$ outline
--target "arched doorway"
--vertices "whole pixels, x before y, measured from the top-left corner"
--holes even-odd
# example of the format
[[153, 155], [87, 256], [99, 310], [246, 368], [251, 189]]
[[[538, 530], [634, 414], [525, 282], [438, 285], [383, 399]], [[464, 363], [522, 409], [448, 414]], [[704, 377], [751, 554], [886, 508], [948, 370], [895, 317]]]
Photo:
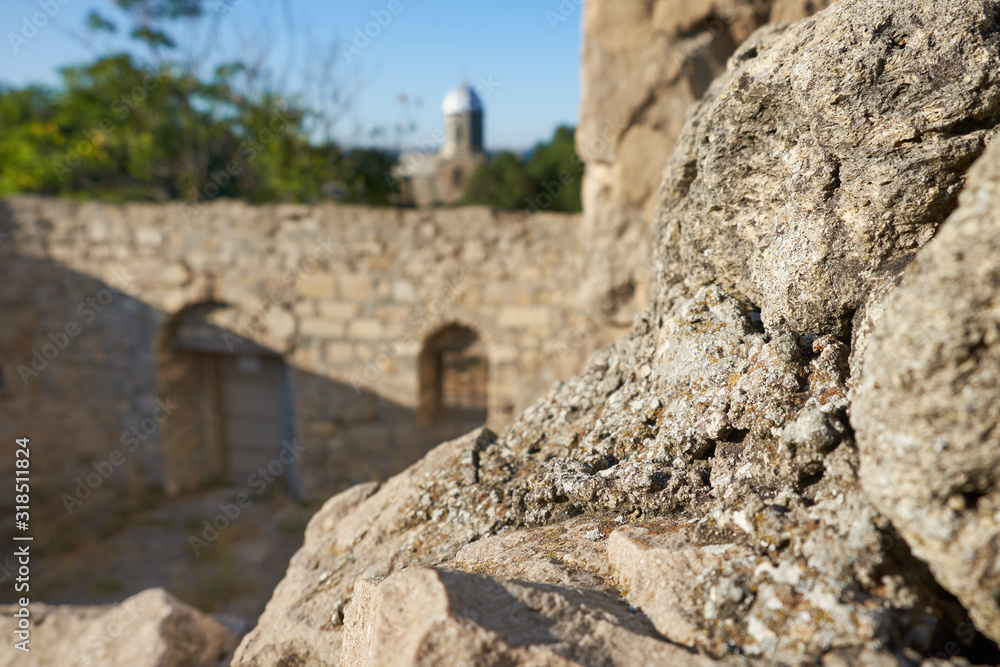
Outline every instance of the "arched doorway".
[[161, 389], [190, 407], [164, 425], [164, 468], [168, 492], [175, 493], [213, 483], [243, 487], [258, 486], [257, 478], [266, 479], [259, 471], [274, 471], [279, 461], [284, 484], [293, 496], [299, 496], [299, 484], [294, 462], [286, 464], [290, 456], [282, 453], [292, 448], [294, 441], [292, 402], [286, 367], [280, 355], [251, 341], [240, 338], [231, 332], [236, 320], [236, 312], [222, 303], [204, 303], [189, 307], [178, 314], [168, 332]]
[[488, 362], [485, 346], [474, 329], [458, 324], [450, 324], [435, 332], [425, 340], [419, 357], [420, 394], [418, 421], [423, 426], [442, 423], [469, 424], [469, 430], [485, 424], [488, 414]]

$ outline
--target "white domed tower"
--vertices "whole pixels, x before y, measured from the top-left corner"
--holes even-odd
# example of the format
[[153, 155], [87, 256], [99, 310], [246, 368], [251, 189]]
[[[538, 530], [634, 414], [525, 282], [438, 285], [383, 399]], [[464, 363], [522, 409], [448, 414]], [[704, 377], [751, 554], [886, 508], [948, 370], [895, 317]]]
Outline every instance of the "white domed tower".
[[439, 152], [433, 155], [425, 152], [406, 153], [400, 156], [400, 164], [394, 169], [394, 175], [401, 183], [399, 201], [420, 206], [457, 203], [462, 200], [469, 179], [477, 168], [485, 159], [483, 134], [483, 107], [480, 98], [468, 84], [462, 83], [447, 94], [442, 104], [445, 128], [445, 140]]
[[481, 100], [468, 84], [462, 83], [450, 92], [445, 98], [442, 104], [442, 111], [445, 121], [446, 136], [441, 155], [446, 158], [479, 155], [483, 153], [483, 109]]

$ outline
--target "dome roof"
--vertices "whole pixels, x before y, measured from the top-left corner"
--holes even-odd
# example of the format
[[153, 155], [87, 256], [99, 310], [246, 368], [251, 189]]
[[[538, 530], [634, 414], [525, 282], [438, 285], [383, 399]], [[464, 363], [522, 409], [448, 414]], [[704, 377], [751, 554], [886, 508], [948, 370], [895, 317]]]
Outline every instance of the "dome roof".
[[442, 104], [442, 112], [445, 116], [472, 112], [482, 112], [482, 104], [480, 99], [477, 95], [466, 83], [462, 83], [447, 94]]

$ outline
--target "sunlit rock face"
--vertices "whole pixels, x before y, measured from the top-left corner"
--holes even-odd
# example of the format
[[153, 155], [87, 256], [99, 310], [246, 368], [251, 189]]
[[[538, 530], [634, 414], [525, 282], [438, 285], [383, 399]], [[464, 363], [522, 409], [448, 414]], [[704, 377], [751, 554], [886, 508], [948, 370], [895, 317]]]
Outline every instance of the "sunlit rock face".
[[[637, 651], [663, 663], [910, 664], [932, 655], [996, 663], [994, 581], [987, 555], [995, 530], [992, 499], [997, 394], [996, 387], [996, 231], [976, 208], [996, 191], [996, 168], [976, 167], [979, 181], [950, 222], [969, 167], [985, 151], [1000, 117], [1000, 6], [984, 0], [957, 0], [946, 13], [917, 1], [857, 0], [840, 3], [796, 24], [768, 26], [749, 37], [690, 113], [670, 160], [666, 147], [649, 157], [667, 164], [655, 216], [652, 304], [623, 339], [592, 357], [586, 371], [552, 389], [500, 435], [484, 430], [444, 444], [386, 485], [362, 485], [330, 500], [311, 522], [305, 542], [257, 627], [241, 644], [234, 665], [373, 663], [393, 654], [399, 664], [461, 664], [462, 660], [541, 664], [634, 664]], [[969, 539], [954, 545], [918, 533], [926, 525]], [[938, 455], [951, 466], [944, 478], [924, 484]], [[982, 260], [974, 272], [954, 257], [963, 252]], [[922, 381], [939, 405], [926, 405]], [[942, 370], [918, 361], [943, 358]], [[945, 448], [935, 433], [953, 433]], [[963, 544], [982, 551], [956, 554]]]
[[1000, 534], [998, 482], [1000, 478], [1000, 214], [1000, 145], [995, 145], [973, 168], [959, 207], [905, 273], [902, 282], [890, 298], [866, 352], [864, 378], [856, 392], [852, 415], [862, 456], [862, 484], [875, 505], [890, 518], [918, 557], [926, 561], [937, 579], [968, 609], [978, 628], [995, 640], [1000, 639], [1000, 608], [996, 597], [1000, 586], [995, 545]]

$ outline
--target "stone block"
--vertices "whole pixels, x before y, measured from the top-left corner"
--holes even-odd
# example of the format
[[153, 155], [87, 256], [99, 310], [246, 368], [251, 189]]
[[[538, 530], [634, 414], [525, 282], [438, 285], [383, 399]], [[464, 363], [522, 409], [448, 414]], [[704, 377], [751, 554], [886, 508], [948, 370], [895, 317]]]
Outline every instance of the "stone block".
[[[120, 666], [143, 667], [218, 664], [234, 646], [237, 639], [227, 628], [211, 617], [183, 603], [161, 589], [151, 589], [133, 596], [118, 605], [92, 606], [76, 606], [32, 605], [32, 617], [35, 627], [30, 646], [34, 660], [23, 660], [13, 641], [5, 642], [0, 651], [0, 664], [68, 665], [100, 664], [110, 667]], [[13, 606], [4, 607], [4, 635], [12, 636], [16, 624]]]
[[417, 300], [417, 292], [413, 285], [410, 281], [403, 279], [393, 281], [391, 293], [393, 299], [399, 302], [412, 303]]
[[295, 332], [296, 324], [296, 319], [288, 310], [278, 307], [274, 307], [269, 309], [264, 317], [265, 335], [268, 344], [283, 352], [288, 345]]
[[357, 302], [367, 302], [374, 298], [375, 292], [374, 278], [370, 275], [356, 274], [344, 274], [340, 279], [341, 297], [346, 300]]
[[482, 294], [483, 303], [489, 305], [497, 305], [509, 302], [509, 285], [497, 282], [490, 282], [483, 287]]
[[495, 364], [500, 364], [513, 363], [518, 359], [520, 352], [518, 347], [511, 345], [494, 345], [490, 350], [490, 355], [491, 361]]
[[516, 284], [513, 289], [513, 299], [514, 303], [520, 306], [526, 306], [533, 303], [533, 286], [529, 284]]
[[542, 329], [550, 326], [551, 316], [550, 308], [542, 306], [505, 306], [500, 309], [498, 321], [499, 327], [520, 328], [533, 328]]
[[323, 338], [331, 339], [334, 338], [343, 338], [345, 331], [345, 323], [323, 319], [309, 319], [303, 319], [300, 324], [299, 331], [300, 336], [306, 337]]
[[135, 238], [138, 245], [150, 247], [159, 247], [163, 242], [163, 232], [154, 228], [145, 227], [135, 230]]
[[346, 321], [356, 317], [359, 311], [359, 304], [355, 302], [335, 301], [322, 301], [317, 304], [320, 315], [324, 318], [341, 321]]
[[301, 317], [314, 317], [317, 313], [317, 308], [315, 302], [310, 300], [301, 300], [294, 303], [292, 307], [293, 313]]
[[375, 319], [387, 324], [391, 325], [408, 322], [411, 318], [412, 314], [412, 309], [408, 306], [403, 304], [389, 303], [375, 305], [374, 311]]
[[341, 341], [333, 341], [326, 344], [324, 348], [324, 358], [328, 363], [341, 365], [349, 363], [357, 359], [352, 343]]
[[318, 274], [309, 274], [299, 277], [297, 284], [297, 291], [300, 296], [310, 298], [327, 299], [335, 297], [336, 293], [336, 278], [331, 274]]
[[354, 345], [354, 350], [357, 357], [361, 360], [365, 362], [369, 361], [374, 358], [375, 354], [374, 349], [370, 344], [364, 343], [358, 343]]
[[353, 339], [358, 340], [369, 340], [382, 338], [385, 332], [385, 328], [380, 320], [376, 319], [357, 319], [350, 322], [348, 326], [348, 336]]

